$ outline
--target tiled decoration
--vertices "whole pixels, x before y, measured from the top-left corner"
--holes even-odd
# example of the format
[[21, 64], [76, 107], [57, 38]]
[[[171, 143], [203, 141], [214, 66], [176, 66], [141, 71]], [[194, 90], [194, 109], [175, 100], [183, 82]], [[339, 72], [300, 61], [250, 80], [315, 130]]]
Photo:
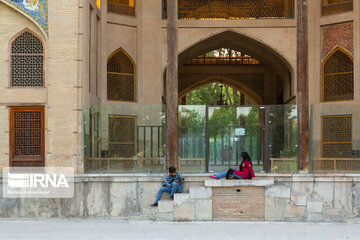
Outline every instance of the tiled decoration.
[[23, 12], [28, 15], [36, 21], [43, 29], [47, 34], [48, 32], [48, 0], [5, 0], [8, 2], [12, 5], [19, 9]]

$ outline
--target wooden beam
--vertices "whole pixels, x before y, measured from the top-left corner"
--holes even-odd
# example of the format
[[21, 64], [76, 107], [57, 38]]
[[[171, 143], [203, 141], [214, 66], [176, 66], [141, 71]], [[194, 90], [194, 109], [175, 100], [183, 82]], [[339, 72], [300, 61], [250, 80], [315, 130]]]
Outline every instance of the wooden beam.
[[241, 92], [240, 99], [240, 105], [244, 106], [245, 104], [246, 106], [246, 96], [242, 93]]
[[186, 99], [187, 101], [186, 96], [187, 95], [184, 95], [181, 99], [181, 105], [186, 105]]
[[178, 0], [171, 0], [167, 2], [167, 65], [166, 88], [166, 97], [167, 131], [167, 146], [169, 166], [173, 166], [178, 168], [178, 100], [178, 31], [177, 27], [178, 21]]
[[297, 93], [296, 98], [299, 109], [299, 142], [298, 146], [299, 160], [299, 170], [305, 171], [309, 171], [309, 91], [308, 86], [309, 82], [308, 77], [308, 21], [307, 0], [297, 1]]

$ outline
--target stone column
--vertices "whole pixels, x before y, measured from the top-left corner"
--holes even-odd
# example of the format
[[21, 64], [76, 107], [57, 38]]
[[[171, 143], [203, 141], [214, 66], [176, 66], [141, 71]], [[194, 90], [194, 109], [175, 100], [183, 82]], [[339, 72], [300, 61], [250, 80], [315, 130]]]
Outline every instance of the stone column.
[[299, 142], [298, 146], [299, 158], [299, 169], [304, 171], [308, 171], [309, 165], [309, 97], [308, 78], [309, 80], [308, 71], [308, 23], [307, 0], [298, 0], [297, 3], [297, 91], [296, 98], [299, 109]]
[[167, 64], [166, 89], [166, 99], [167, 133], [167, 147], [169, 163], [169, 166], [173, 166], [178, 167], [178, 34], [177, 30], [178, 16], [178, 0], [168, 0], [167, 3]]

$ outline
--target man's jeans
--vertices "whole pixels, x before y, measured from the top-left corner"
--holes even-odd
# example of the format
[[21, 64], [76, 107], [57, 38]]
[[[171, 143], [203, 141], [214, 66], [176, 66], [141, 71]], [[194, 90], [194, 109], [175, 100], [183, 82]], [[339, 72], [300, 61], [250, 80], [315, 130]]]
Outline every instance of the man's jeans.
[[161, 198], [163, 193], [165, 192], [170, 193], [170, 196], [174, 196], [175, 193], [181, 193], [183, 191], [182, 187], [179, 183], [173, 182], [171, 185], [171, 187], [161, 187], [158, 193], [155, 203], [159, 203], [158, 202]]
[[[221, 178], [225, 178], [227, 173], [227, 171], [223, 172], [220, 173], [216, 174], [215, 173], [216, 178], [221, 179]], [[243, 177], [235, 174], [234, 172], [233, 175], [233, 176], [238, 179], [243, 179]]]

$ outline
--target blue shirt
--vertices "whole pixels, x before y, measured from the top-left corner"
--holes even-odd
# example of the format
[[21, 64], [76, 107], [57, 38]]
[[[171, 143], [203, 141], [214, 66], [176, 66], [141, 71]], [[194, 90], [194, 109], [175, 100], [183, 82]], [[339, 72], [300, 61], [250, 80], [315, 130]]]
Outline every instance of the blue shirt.
[[166, 177], [165, 182], [166, 187], [171, 187], [171, 185], [174, 181], [178, 180], [178, 183], [181, 184], [183, 182], [180, 174], [176, 173], [176, 175], [175, 176], [171, 176], [170, 174]]

